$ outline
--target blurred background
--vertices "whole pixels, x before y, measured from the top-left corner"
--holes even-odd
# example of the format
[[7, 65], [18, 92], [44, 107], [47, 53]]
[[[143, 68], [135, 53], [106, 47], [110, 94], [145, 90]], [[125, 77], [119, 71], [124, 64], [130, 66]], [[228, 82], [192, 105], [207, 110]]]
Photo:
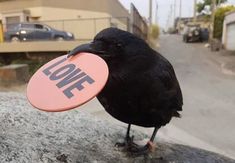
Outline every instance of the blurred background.
[[[160, 131], [159, 135], [167, 140], [197, 147], [223, 154], [235, 159], [235, 131], [234, 127], [235, 119], [235, 9], [235, 0], [150, 0], [146, 1], [140, 0], [66, 0], [0, 0], [0, 92], [15, 91], [24, 94], [29, 79], [39, 67], [54, 58], [67, 53], [80, 44], [91, 41], [98, 32], [105, 28], [114, 27], [128, 31], [147, 41], [151, 47], [158, 51], [168, 59], [174, 67], [182, 89], [184, 97], [183, 118], [175, 120]], [[85, 106], [84, 112], [88, 112], [115, 123], [120, 123], [105, 113], [101, 105], [95, 99]], [[146, 129], [139, 129], [150, 134], [152, 132]]]

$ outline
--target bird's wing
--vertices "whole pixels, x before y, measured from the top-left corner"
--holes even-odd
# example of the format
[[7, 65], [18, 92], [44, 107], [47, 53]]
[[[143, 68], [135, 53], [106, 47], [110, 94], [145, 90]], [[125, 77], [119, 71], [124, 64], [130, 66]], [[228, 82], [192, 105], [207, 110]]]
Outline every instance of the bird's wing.
[[157, 75], [158, 80], [159, 79], [166, 89], [165, 93], [169, 95], [169, 97], [172, 96], [172, 101], [176, 107], [177, 105], [177, 110], [182, 110], [183, 100], [182, 93], [177, 79], [173, 68], [171, 64], [166, 60], [164, 59], [162, 63], [155, 66], [155, 71]]

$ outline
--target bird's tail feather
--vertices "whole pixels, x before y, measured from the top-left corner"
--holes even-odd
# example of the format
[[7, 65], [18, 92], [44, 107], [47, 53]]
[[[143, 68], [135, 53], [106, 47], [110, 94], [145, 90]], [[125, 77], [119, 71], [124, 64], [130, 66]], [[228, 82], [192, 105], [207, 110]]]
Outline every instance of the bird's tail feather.
[[175, 111], [172, 113], [174, 117], [176, 117], [181, 118], [181, 114], [180, 114], [176, 111]]

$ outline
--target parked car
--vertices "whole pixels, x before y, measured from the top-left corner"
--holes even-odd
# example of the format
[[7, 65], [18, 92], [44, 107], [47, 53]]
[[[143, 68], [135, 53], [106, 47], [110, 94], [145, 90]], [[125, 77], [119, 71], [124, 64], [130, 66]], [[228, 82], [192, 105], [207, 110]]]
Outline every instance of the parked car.
[[202, 41], [208, 41], [209, 39], [209, 32], [208, 28], [201, 28], [201, 35]]
[[188, 42], [202, 42], [203, 40], [201, 34], [201, 28], [197, 26], [187, 26], [184, 28], [183, 35], [183, 41], [187, 43]]
[[16, 24], [11, 24], [7, 26], [7, 30], [8, 31], [4, 32], [4, 40], [7, 41], [22, 41], [41, 40], [74, 40], [74, 36], [72, 33], [64, 31], [57, 30], [44, 24], [36, 23], [18, 23]]

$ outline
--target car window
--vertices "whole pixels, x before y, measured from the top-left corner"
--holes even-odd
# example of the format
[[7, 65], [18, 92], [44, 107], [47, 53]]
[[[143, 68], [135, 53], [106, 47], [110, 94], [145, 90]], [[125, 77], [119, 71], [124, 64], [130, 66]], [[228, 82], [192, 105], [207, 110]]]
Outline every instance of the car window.
[[34, 29], [34, 25], [32, 24], [21, 24], [22, 29], [23, 28], [30, 29]]
[[39, 24], [35, 24], [35, 28], [39, 30], [43, 30], [43, 25]]
[[44, 26], [44, 28], [46, 31], [50, 31], [50, 28], [48, 26]]
[[47, 26], [43, 26], [44, 30], [46, 31], [50, 31], [50, 28]]
[[7, 24], [7, 30], [9, 31], [13, 30], [17, 30], [18, 29], [20, 25], [18, 24]]

